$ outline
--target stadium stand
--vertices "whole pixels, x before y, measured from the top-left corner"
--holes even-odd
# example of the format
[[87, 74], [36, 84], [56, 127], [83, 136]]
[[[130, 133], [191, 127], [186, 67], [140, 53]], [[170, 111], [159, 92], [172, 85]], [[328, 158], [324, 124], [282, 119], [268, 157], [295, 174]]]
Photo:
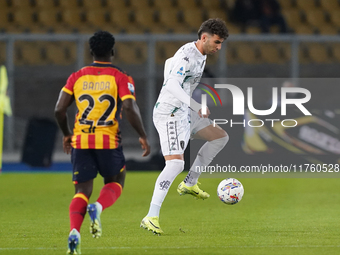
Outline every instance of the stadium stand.
[[340, 43], [335, 43], [331, 44], [330, 48], [331, 48], [333, 59], [334, 62], [340, 62]]
[[187, 9], [182, 12], [183, 18], [183, 20], [186, 26], [188, 26], [188, 30], [191, 32], [195, 33], [196, 32], [198, 28], [205, 19], [204, 17], [204, 13], [202, 10], [198, 9]]
[[110, 23], [111, 24], [120, 29], [121, 30], [123, 30], [127, 28], [132, 25], [132, 11], [128, 9], [112, 9], [108, 11], [109, 15]]
[[329, 12], [330, 18], [331, 23], [337, 27], [340, 28], [340, 19], [339, 10], [334, 10]]
[[99, 29], [108, 25], [109, 25], [109, 16], [108, 12], [104, 9], [93, 9], [95, 10], [87, 11], [86, 10], [85, 15], [86, 23], [90, 26], [94, 28]]
[[53, 0], [35, 0], [35, 5], [37, 9], [42, 10], [51, 10], [56, 8], [56, 2]]
[[106, 0], [105, 5], [105, 7], [109, 9], [110, 10], [125, 10], [123, 9], [127, 8], [126, 1], [124, 0]]
[[118, 63], [129, 64], [141, 64], [145, 62], [146, 61], [147, 45], [144, 43], [137, 43], [129, 42], [127, 43], [117, 43], [115, 47], [115, 63], [120, 64]]
[[232, 23], [227, 23], [227, 26], [229, 34], [237, 34], [241, 33], [241, 29], [240, 26], [236, 25]]
[[306, 43], [305, 45], [307, 49], [307, 52], [308, 62], [313, 63], [330, 63], [331, 61], [330, 51], [328, 45], [317, 43]]
[[326, 24], [328, 25], [320, 26], [319, 25], [318, 30], [319, 34], [324, 35], [335, 35], [339, 34], [339, 28], [336, 27], [331, 24]]
[[317, 29], [322, 26], [327, 25], [326, 14], [324, 10], [320, 9], [312, 9], [314, 10], [310, 10], [305, 13], [306, 18], [306, 22], [315, 28], [317, 28]]
[[163, 9], [166, 10], [177, 9], [177, 6], [174, 5], [174, 1], [170, 0], [153, 0], [153, 6], [158, 9], [163, 10]]
[[280, 0], [278, 1], [280, 5], [283, 10], [288, 10], [293, 8], [293, 5], [291, 0]]
[[1, 32], [8, 31], [8, 27], [10, 26], [9, 18], [10, 14], [7, 9], [0, 9], [0, 30]]
[[82, 0], [82, 4], [83, 8], [84, 8], [89, 11], [101, 9], [104, 10], [103, 1], [101, 0], [94, 1], [92, 0]]
[[19, 66], [22, 65], [45, 65], [46, 63], [42, 53], [41, 43], [33, 42], [27, 42], [19, 41], [21, 42], [16, 42], [15, 48], [16, 50], [14, 60], [15, 64]]
[[[208, 9], [206, 12], [207, 19], [209, 18], [213, 18], [217, 17], [222, 19], [226, 21], [228, 21], [227, 15], [226, 11], [219, 9]], [[228, 28], [230, 23], [227, 22]]]
[[232, 43], [236, 45], [233, 45], [233, 46], [235, 50], [237, 58], [237, 62], [239, 63], [248, 64], [258, 64], [260, 61], [260, 53], [258, 47], [252, 44], [239, 42], [240, 43]]
[[7, 0], [0, 0], [0, 10], [3, 10], [8, 9], [8, 4]]
[[301, 25], [302, 21], [301, 14], [301, 10], [295, 9], [291, 9], [293, 10], [283, 10], [282, 13], [289, 27], [294, 31], [297, 26]]
[[151, 1], [149, 0], [129, 0], [129, 6], [135, 9], [141, 10], [142, 9], [147, 9], [151, 7]]
[[68, 9], [62, 12], [61, 19], [62, 17], [62, 22], [63, 22], [65, 26], [73, 27], [76, 28], [80, 26], [84, 25], [85, 21], [85, 16], [84, 12], [76, 8], [74, 9]]
[[158, 26], [158, 24], [156, 24], [156, 11], [153, 9], [138, 9], [134, 11], [134, 21], [141, 29], [146, 30], [150, 30], [153, 32], [154, 32], [153, 28], [156, 26]]
[[308, 24], [300, 24], [300, 25], [295, 27], [294, 30], [295, 33], [298, 34], [310, 35], [316, 33], [317, 30], [313, 27]]
[[297, 7], [303, 10], [308, 11], [313, 10], [317, 8], [316, 3], [316, 1], [314, 0], [295, 0], [296, 4]]
[[187, 42], [158, 42], [156, 45], [156, 63], [162, 65], [164, 64], [165, 60], [173, 56], [179, 48], [181, 46]]
[[14, 12], [13, 19], [13, 25], [17, 27], [19, 31], [24, 32], [28, 32], [32, 30], [34, 30], [34, 28], [37, 24], [36, 19], [36, 12], [31, 10], [29, 10], [19, 9]]
[[80, 5], [80, 1], [78, 0], [58, 0], [59, 6], [61, 8], [64, 10], [68, 11], [71, 10], [75, 10], [79, 9]]
[[[0, 32], [15, 33], [82, 33], [91, 34], [100, 29], [109, 31], [113, 33], [127, 33], [134, 34], [153, 33], [157, 34], [172, 33], [182, 34], [187, 33], [196, 33], [198, 27], [206, 18], [219, 17], [226, 20], [230, 35], [241, 33], [240, 26], [231, 22], [229, 18], [229, 11], [233, 6], [236, 0], [187, 0], [183, 1], [177, 0], [100, 0], [96, 1], [90, 0], [0, 0]], [[340, 2], [336, 0], [278, 0], [281, 6], [282, 12], [291, 31], [296, 34], [310, 34], [337, 35], [340, 31]], [[289, 47], [269, 43], [265, 44], [249, 45], [245, 44], [228, 46], [228, 63], [246, 63], [251, 64], [262, 63], [286, 63], [290, 57], [290, 51]], [[16, 63], [37, 64], [39, 59], [49, 63], [61, 63], [61, 59], [53, 59], [52, 54], [43, 47], [38, 47], [29, 44], [25, 46], [18, 44]], [[302, 63], [313, 62], [327, 63], [331, 59], [339, 59], [335, 55], [338, 51], [333, 44], [316, 51], [317, 46], [309, 45], [302, 45], [301, 50]], [[118, 53], [117, 58], [123, 63], [142, 63], [145, 59], [146, 46], [140, 47], [131, 44], [133, 61]], [[172, 49], [178, 47], [172, 43], [166, 43], [157, 45], [157, 64], [162, 63]], [[74, 62], [75, 56], [64, 53], [73, 51], [66, 46], [58, 47], [52, 44], [51, 48], [60, 53], [60, 58], [64, 57], [66, 63]], [[27, 58], [30, 46], [33, 52], [40, 52], [43, 56], [34, 61]], [[256, 25], [247, 28], [244, 32], [248, 34], [260, 34], [260, 30]], [[271, 26], [270, 33], [279, 33], [278, 26]], [[217, 58], [212, 58], [210, 64], [216, 64]], [[126, 46], [118, 46], [124, 50]]]
[[196, 9], [199, 7], [198, 1], [196, 0], [184, 0], [186, 1], [181, 0], [177, 0], [176, 3], [178, 8], [183, 10]]
[[[236, 0], [213, 0], [209, 1], [197, 0], [187, 0], [183, 1], [175, 0], [100, 0], [96, 1], [90, 0], [0, 0], [0, 28], [2, 32], [16, 33], [21, 32], [27, 32], [42, 33], [46, 32], [65, 33], [77, 32], [86, 33], [94, 31], [102, 27], [107, 28], [112, 25], [114, 31], [126, 33], [187, 33], [194, 32], [202, 20], [212, 17], [220, 17], [229, 23], [229, 11], [233, 6]], [[283, 14], [292, 32], [299, 34], [311, 34], [315, 33], [326, 34], [338, 34], [340, 26], [340, 17], [339, 13], [340, 7], [338, 0], [278, 0], [281, 6]], [[256, 28], [249, 28], [246, 33], [255, 34], [259, 33]], [[271, 33], [278, 33], [278, 29], [274, 25], [271, 29]], [[238, 33], [239, 29], [230, 25], [232, 31]]]
[[68, 42], [44, 42], [39, 44], [42, 56], [46, 64], [52, 65], [65, 66], [69, 65], [75, 62], [76, 56], [76, 46], [74, 43]]
[[179, 33], [184, 30], [186, 31], [187, 30], [183, 28], [183, 24], [181, 23], [179, 18], [180, 14], [180, 12], [176, 9], [172, 9], [168, 10], [161, 10], [159, 13], [158, 17], [160, 24], [164, 26], [167, 30], [173, 32], [177, 32]]
[[225, 55], [228, 65], [233, 65], [238, 63], [237, 56], [237, 52], [234, 44], [230, 43], [227, 45], [226, 56]]
[[61, 25], [60, 18], [60, 14], [59, 10], [55, 9], [42, 9], [44, 10], [40, 10], [37, 14], [37, 19], [39, 24], [43, 27], [49, 28], [52, 29], [59, 25]]
[[249, 26], [247, 27], [246, 28], [246, 33], [249, 34], [259, 34], [261, 33], [261, 29], [259, 27], [253, 26]]
[[285, 60], [280, 51], [280, 49], [278, 45], [274, 43], [258, 43], [257, 45], [258, 49], [260, 52], [260, 57], [262, 62], [267, 63], [281, 63], [285, 62]]
[[0, 42], [0, 64], [4, 64], [6, 60], [6, 46], [4, 42]]
[[12, 0], [10, 1], [11, 3], [11, 7], [15, 9], [13, 10], [29, 10], [33, 7], [32, 2], [31, 0]]
[[339, 10], [340, 8], [339, 1], [337, 0], [320, 0], [320, 5], [324, 10], [328, 11], [332, 11]]
[[204, 1], [200, 1], [201, 7], [206, 10], [220, 10], [222, 6], [221, 5], [221, 1], [219, 0], [212, 0], [206, 1], [202, 0]]

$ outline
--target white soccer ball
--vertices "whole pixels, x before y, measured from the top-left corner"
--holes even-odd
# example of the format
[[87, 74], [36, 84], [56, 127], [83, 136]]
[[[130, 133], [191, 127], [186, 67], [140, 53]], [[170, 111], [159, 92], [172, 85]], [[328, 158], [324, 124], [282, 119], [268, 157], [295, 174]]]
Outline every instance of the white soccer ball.
[[217, 190], [217, 194], [221, 201], [224, 203], [229, 205], [233, 205], [239, 202], [242, 198], [244, 193], [244, 189], [242, 183], [236, 179], [232, 178], [229, 178], [222, 180], [218, 186]]

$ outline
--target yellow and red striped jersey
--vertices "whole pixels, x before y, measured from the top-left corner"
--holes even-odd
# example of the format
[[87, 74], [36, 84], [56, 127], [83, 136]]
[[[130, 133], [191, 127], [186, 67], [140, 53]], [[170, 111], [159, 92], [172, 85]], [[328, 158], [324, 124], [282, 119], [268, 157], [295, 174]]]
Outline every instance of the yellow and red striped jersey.
[[94, 61], [94, 63], [81, 69], [70, 76], [62, 90], [67, 93], [74, 96], [78, 110], [75, 121], [72, 142], [72, 147], [78, 149], [114, 149], [121, 145], [121, 137], [119, 127], [119, 123], [121, 119], [122, 102], [126, 99], [130, 98], [135, 100], [135, 96], [134, 83], [133, 79], [117, 67], [110, 63]]

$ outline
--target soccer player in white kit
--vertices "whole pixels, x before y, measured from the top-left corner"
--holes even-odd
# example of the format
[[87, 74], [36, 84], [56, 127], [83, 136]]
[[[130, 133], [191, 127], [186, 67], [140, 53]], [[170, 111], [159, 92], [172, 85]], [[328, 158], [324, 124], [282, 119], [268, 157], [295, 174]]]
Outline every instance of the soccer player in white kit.
[[213, 54], [221, 49], [221, 45], [228, 36], [228, 31], [224, 21], [217, 18], [204, 21], [198, 31], [198, 40], [184, 45], [176, 52], [174, 56], [166, 61], [164, 71], [164, 83], [157, 101], [154, 108], [153, 117], [154, 124], [159, 134], [162, 152], [166, 162], [164, 169], [160, 174], [156, 182], [149, 211], [146, 217], [144, 217], [141, 223], [141, 227], [150, 230], [156, 234], [162, 234], [163, 232], [159, 224], [159, 214], [162, 203], [173, 181], [184, 169], [184, 152], [190, 138], [202, 139], [207, 141], [200, 149], [196, 158], [185, 179], [179, 185], [177, 190], [180, 195], [190, 194], [199, 199], [207, 199], [210, 195], [199, 188], [197, 184], [200, 173], [196, 171], [196, 166], [206, 166], [210, 164], [213, 159], [229, 140], [228, 134], [218, 126], [213, 127], [212, 123], [208, 116], [210, 113], [208, 108], [206, 115], [202, 115], [201, 105], [191, 98], [192, 93], [200, 81], [205, 65], [207, 55]]

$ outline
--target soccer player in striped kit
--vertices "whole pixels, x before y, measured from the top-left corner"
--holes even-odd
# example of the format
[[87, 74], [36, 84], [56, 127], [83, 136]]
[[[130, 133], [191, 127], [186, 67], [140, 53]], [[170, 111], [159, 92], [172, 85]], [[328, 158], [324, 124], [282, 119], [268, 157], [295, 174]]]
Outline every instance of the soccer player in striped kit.
[[[55, 109], [55, 115], [60, 128], [63, 133], [63, 148], [66, 153], [71, 153], [71, 159], [73, 166], [73, 182], [75, 186], [75, 195], [72, 200], [69, 208], [70, 222], [70, 232], [68, 242], [68, 254], [80, 254], [80, 228], [87, 210], [91, 219], [90, 231], [96, 239], [102, 235], [100, 216], [101, 212], [113, 204], [121, 194], [126, 174], [124, 157], [121, 144], [121, 136], [119, 126], [122, 108], [124, 108], [127, 119], [139, 135], [139, 141], [144, 151], [143, 156], [147, 156], [151, 151], [149, 146], [138, 107], [135, 101], [135, 91], [133, 79], [120, 69], [111, 63], [114, 51], [115, 38], [110, 33], [103, 31], [98, 31], [89, 40], [90, 49], [94, 60], [92, 64], [81, 69], [70, 76], [61, 91]], [[88, 204], [93, 188], [93, 181], [98, 172], [104, 179], [104, 185], [96, 202], [92, 204]], [[67, 117], [67, 110], [74, 100], [78, 110], [75, 121], [73, 132], [69, 129]]]

